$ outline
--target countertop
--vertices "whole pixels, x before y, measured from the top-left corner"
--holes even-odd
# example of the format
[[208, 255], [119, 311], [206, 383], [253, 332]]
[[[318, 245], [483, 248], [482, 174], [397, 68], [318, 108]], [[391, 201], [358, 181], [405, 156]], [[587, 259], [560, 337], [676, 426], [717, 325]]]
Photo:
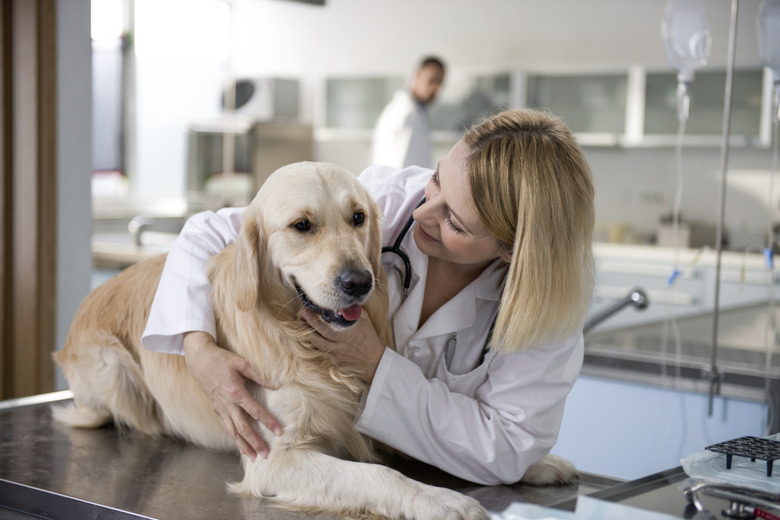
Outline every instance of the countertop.
[[[693, 264], [704, 266], [715, 266], [717, 262], [717, 251], [712, 248], [680, 248], [668, 247], [646, 244], [628, 244], [604, 242], [597, 242], [593, 244], [594, 257], [634, 262], [641, 264], [660, 261], [667, 262], [677, 260], [680, 266], [685, 266]], [[722, 250], [721, 255], [721, 263], [722, 267], [746, 268], [748, 270], [757, 270], [761, 271], [765, 269], [765, 260], [762, 253], [731, 250]]]

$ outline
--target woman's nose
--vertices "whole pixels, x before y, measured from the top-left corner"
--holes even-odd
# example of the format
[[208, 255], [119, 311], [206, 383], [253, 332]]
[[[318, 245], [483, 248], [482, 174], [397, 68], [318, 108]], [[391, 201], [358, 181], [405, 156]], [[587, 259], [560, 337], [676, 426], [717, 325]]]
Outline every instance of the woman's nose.
[[413, 216], [416, 221], [427, 222], [431, 222], [436, 219], [437, 211], [437, 204], [435, 198], [430, 200], [426, 200], [426, 202], [420, 206], [413, 212]]

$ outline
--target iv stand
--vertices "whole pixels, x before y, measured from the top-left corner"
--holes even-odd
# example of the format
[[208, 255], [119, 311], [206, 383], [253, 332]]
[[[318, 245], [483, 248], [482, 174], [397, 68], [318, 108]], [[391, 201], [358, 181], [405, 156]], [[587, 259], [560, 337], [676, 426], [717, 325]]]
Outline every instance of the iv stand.
[[727, 173], [728, 167], [732, 90], [736, 43], [736, 37], [739, 0], [732, 0], [731, 7], [728, 59], [725, 92], [721, 154], [721, 183], [719, 192], [718, 221], [716, 236], [717, 259], [716, 259], [713, 325], [710, 373], [708, 375], [710, 380], [708, 410], [708, 416], [712, 418], [715, 396], [720, 394], [720, 387], [723, 375], [719, 372], [717, 365], [718, 332], [719, 324], [720, 285], [722, 253], [723, 248], [722, 242], [725, 214], [725, 196], [727, 185]]

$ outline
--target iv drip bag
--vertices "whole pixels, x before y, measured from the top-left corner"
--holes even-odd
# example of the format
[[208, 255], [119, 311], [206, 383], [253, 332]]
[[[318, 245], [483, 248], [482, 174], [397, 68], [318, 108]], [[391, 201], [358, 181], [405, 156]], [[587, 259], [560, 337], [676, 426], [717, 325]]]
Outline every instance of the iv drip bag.
[[706, 64], [711, 43], [710, 24], [702, 3], [698, 0], [668, 0], [661, 25], [662, 35], [666, 49], [668, 59], [672, 67], [678, 70], [678, 81], [683, 82], [692, 82], [694, 75], [694, 70]]
[[775, 84], [780, 83], [780, 0], [762, 0], [757, 11], [756, 21], [759, 51], [763, 65], [772, 70]]

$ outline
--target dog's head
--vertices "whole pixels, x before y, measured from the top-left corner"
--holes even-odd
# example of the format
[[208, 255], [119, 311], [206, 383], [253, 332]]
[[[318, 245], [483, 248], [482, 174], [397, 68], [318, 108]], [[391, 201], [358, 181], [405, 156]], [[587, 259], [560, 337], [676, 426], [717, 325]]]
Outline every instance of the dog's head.
[[322, 316], [323, 320], [335, 327], [347, 327], [356, 322], [374, 290], [385, 278], [379, 260], [381, 249], [380, 210], [367, 191], [352, 173], [336, 165], [324, 163], [303, 162], [289, 165], [279, 169], [268, 178], [244, 214], [241, 233], [236, 245], [236, 272], [241, 290], [237, 302], [241, 309], [249, 310], [262, 298], [284, 299], [283, 306], [290, 308], [289, 301], [296, 298], [303, 304]]

